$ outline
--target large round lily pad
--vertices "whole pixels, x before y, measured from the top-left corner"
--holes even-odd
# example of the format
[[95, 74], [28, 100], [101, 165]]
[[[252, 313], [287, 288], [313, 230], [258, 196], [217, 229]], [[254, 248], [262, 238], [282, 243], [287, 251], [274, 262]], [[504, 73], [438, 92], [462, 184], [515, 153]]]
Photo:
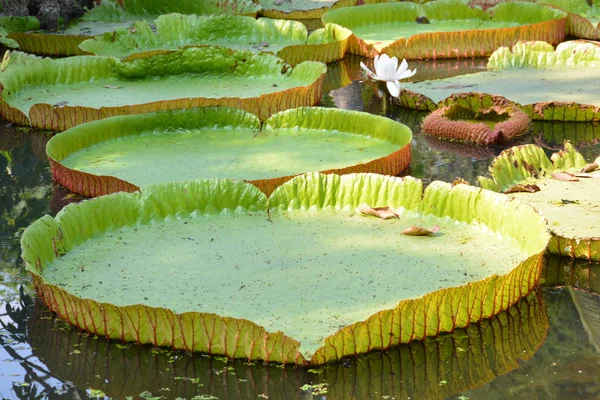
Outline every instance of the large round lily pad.
[[325, 23], [336, 23], [352, 31], [353, 35], [349, 42], [348, 51], [369, 57], [384, 53], [401, 59], [440, 58], [469, 58], [489, 55], [501, 46], [511, 46], [519, 40], [542, 40], [556, 44], [564, 39], [564, 28], [566, 16], [564, 12], [532, 3], [514, 2], [500, 4], [486, 12], [478, 8], [470, 8], [467, 0], [441, 0], [421, 4], [406, 2], [395, 2], [343, 8], [327, 12], [322, 18]]
[[[315, 174], [297, 177], [281, 186], [268, 198], [251, 184], [227, 180], [203, 180], [152, 186], [133, 194], [119, 193], [68, 206], [55, 217], [44, 216], [27, 229], [22, 238], [23, 257], [41, 299], [64, 319], [80, 328], [112, 338], [255, 360], [315, 365], [448, 332], [499, 313], [535, 288], [541, 273], [543, 254], [549, 239], [543, 219], [530, 207], [481, 188], [434, 182], [423, 192], [421, 181], [413, 178], [397, 178], [373, 174], [327, 175]], [[391, 207], [400, 217], [386, 220], [361, 214], [358, 210], [365, 203], [374, 207]], [[429, 227], [436, 224], [442, 229], [433, 236], [417, 237], [400, 234], [409, 225]]]
[[159, 50], [174, 50], [193, 45], [216, 45], [234, 49], [240, 49], [267, 52], [275, 54], [291, 65], [295, 65], [303, 61], [312, 60], [327, 63], [341, 59], [345, 55], [347, 39], [352, 32], [334, 24], [329, 24], [324, 28], [316, 30], [309, 35], [305, 26], [297, 21], [276, 20], [265, 18], [255, 19], [251, 17], [227, 15], [199, 16], [195, 15], [167, 14], [157, 18], [152, 26], [146, 21], [136, 22], [132, 28], [121, 28], [82, 42], [79, 47], [87, 53], [119, 57]]
[[589, 172], [581, 173], [589, 163], [566, 141], [565, 150], [554, 154], [551, 161], [541, 148], [534, 145], [529, 145], [514, 147], [503, 152], [490, 166], [491, 178], [479, 177], [480, 185], [487, 189], [508, 193], [512, 197], [534, 206], [548, 220], [549, 228], [553, 235], [548, 248], [551, 253], [593, 260], [600, 260], [600, 208], [597, 203], [600, 193], [600, 170], [597, 169], [600, 158], [596, 159], [596, 167], [589, 166]]
[[[250, 0], [230, 0], [224, 1], [210, 0], [103, 0], [101, 4], [91, 9], [79, 19], [73, 20], [66, 26], [59, 26], [59, 30], [52, 32], [39, 31], [39, 22], [33, 26], [19, 27], [9, 30], [7, 37], [15, 42], [22, 51], [39, 55], [62, 56], [81, 55], [85, 53], [77, 46], [83, 41], [94, 36], [121, 28], [127, 28], [137, 21], [144, 20], [150, 22], [164, 14], [175, 12], [185, 14], [207, 15], [224, 14], [238, 14], [255, 16], [259, 7]], [[17, 17], [24, 21], [26, 17]]]
[[112, 57], [83, 56], [52, 60], [13, 52], [0, 78], [0, 115], [7, 120], [44, 129], [63, 130], [81, 123], [116, 115], [131, 114], [160, 110], [215, 105], [223, 105], [241, 108], [258, 115], [263, 120], [276, 112], [290, 108], [317, 104], [321, 95], [321, 83], [327, 68], [322, 63], [307, 61], [292, 68], [274, 55], [209, 46], [188, 48], [178, 51], [166, 51], [159, 54], [147, 54], [125, 61], [120, 61]]
[[438, 80], [403, 84], [405, 89], [400, 94], [398, 101], [400, 105], [412, 108], [433, 110], [459, 98], [463, 104], [481, 107], [486, 105], [490, 98], [481, 94], [500, 95], [516, 103], [534, 120], [573, 121], [594, 121], [600, 118], [600, 77], [600, 47], [593, 43], [580, 41], [562, 42], [554, 49], [550, 44], [541, 42], [519, 42], [510, 50], [506, 47], [498, 49], [490, 58], [488, 64], [488, 71]]
[[258, 118], [241, 110], [223, 107], [175, 110], [140, 115], [116, 117], [76, 127], [55, 136], [46, 147], [54, 178], [72, 191], [88, 196], [96, 196], [121, 191], [132, 191], [153, 184], [200, 178], [230, 178], [250, 181], [267, 194], [296, 174], [312, 171], [323, 171], [339, 173], [372, 172], [398, 176], [411, 161], [410, 143], [412, 134], [407, 126], [389, 119], [360, 112], [327, 108], [300, 108], [279, 113], [267, 120], [262, 127]]

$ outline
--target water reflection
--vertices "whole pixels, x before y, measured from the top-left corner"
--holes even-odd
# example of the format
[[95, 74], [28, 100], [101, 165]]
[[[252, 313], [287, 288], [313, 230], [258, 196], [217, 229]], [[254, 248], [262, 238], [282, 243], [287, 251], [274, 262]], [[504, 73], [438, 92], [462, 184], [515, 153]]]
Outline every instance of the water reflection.
[[77, 387], [90, 387], [101, 390], [109, 396], [119, 398], [134, 396], [145, 391], [168, 398], [190, 398], [204, 394], [224, 399], [255, 399], [262, 395], [272, 399], [299, 399], [322, 398], [315, 393], [317, 387], [326, 388], [326, 398], [340, 400], [382, 398], [409, 399], [443, 399], [453, 394], [485, 383], [518, 367], [520, 361], [531, 358], [545, 339], [548, 327], [547, 316], [540, 294], [534, 294], [495, 318], [437, 338], [402, 346], [385, 352], [375, 352], [358, 358], [312, 370], [259, 364], [249, 366], [243, 362], [226, 362], [221, 359], [119, 343], [85, 334], [53, 318], [43, 305], [37, 303], [29, 330], [29, 340], [34, 349], [33, 353], [64, 380], [73, 382]]

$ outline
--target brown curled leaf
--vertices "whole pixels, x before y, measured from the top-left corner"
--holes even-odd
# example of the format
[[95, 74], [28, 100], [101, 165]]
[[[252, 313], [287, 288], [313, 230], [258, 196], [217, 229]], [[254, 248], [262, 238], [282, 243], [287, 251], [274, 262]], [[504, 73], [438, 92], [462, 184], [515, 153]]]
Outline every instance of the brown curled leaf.
[[469, 185], [469, 182], [461, 178], [457, 178], [453, 180], [452, 185], [453, 186], [455, 186], [461, 184]]
[[431, 229], [427, 229], [422, 227], [415, 226], [411, 226], [408, 228], [402, 231], [402, 234], [413, 236], [426, 236], [431, 235], [439, 231], [440, 229], [438, 225], [434, 225]]
[[568, 172], [557, 172], [559, 173], [555, 173], [550, 176], [554, 179], [562, 181], [574, 182], [579, 180], [576, 176]]
[[104, 88], [113, 89], [119, 89], [123, 88], [123, 86], [119, 86], [107, 85], [103, 85]]
[[515, 184], [509, 188], [502, 192], [506, 194], [520, 192], [525, 192], [532, 193], [540, 191], [540, 187], [535, 184]]
[[597, 162], [593, 162], [586, 165], [586, 166], [582, 168], [581, 172], [584, 173], [588, 173], [596, 170], [599, 168], [599, 164]]
[[385, 220], [391, 218], [399, 218], [399, 215], [394, 212], [390, 207], [376, 207], [374, 208], [366, 204], [361, 204], [357, 209], [363, 214], [375, 216]]

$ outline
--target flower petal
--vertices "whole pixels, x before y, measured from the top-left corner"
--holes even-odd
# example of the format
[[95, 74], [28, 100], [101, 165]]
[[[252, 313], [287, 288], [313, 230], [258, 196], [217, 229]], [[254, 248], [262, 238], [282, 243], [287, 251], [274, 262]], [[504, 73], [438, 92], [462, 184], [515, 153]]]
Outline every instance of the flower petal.
[[399, 96], [400, 90], [400, 83], [396, 80], [392, 81], [388, 81], [386, 84], [388, 90], [391, 95], [396, 98]]
[[368, 77], [372, 79], [376, 79], [375, 74], [367, 67], [366, 66], [363, 62], [360, 62], [360, 66], [361, 68], [367, 76]]
[[395, 72], [395, 76], [393, 77], [397, 80], [405, 79], [411, 77], [416, 73], [416, 69], [412, 70], [412, 71], [408, 69], [408, 64], [404, 58], [399, 68]]
[[382, 54], [379, 59], [379, 61], [376, 67], [376, 73], [379, 79], [386, 81], [395, 80], [395, 76], [396, 70], [398, 63], [397, 57], [390, 58], [387, 54]]

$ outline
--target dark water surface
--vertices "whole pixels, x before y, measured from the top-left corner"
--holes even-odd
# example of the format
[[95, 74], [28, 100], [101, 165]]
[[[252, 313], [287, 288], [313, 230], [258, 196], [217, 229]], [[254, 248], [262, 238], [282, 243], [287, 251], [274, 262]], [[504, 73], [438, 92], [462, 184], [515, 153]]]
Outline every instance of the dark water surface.
[[[0, 252], [0, 398], [38, 399], [49, 398], [85, 399], [91, 397], [189, 399], [446, 399], [600, 399], [600, 295], [600, 264], [549, 257], [542, 287], [515, 306], [495, 318], [440, 337], [310, 370], [239, 362], [110, 341], [83, 333], [57, 320], [43, 305], [36, 302], [31, 282], [20, 260], [19, 239], [26, 226], [46, 213], [54, 214], [65, 204], [79, 198], [53, 184], [44, 150], [49, 134], [10, 126], [0, 120]], [[429, 183], [434, 180], [452, 181], [459, 176], [475, 185], [477, 175], [486, 174], [491, 160], [502, 151], [502, 147], [474, 147], [425, 138], [417, 127], [425, 113], [402, 109], [378, 98], [370, 85], [359, 83], [359, 59], [354, 57], [331, 66], [321, 105], [359, 110], [390, 117], [413, 128], [413, 159], [408, 173]], [[534, 123], [532, 131], [518, 143], [539, 143], [550, 152], [559, 149], [564, 138], [571, 140], [589, 161], [600, 154], [600, 127], [593, 124]], [[419, 70], [413, 79], [422, 80], [484, 70], [485, 60], [410, 63]]]

